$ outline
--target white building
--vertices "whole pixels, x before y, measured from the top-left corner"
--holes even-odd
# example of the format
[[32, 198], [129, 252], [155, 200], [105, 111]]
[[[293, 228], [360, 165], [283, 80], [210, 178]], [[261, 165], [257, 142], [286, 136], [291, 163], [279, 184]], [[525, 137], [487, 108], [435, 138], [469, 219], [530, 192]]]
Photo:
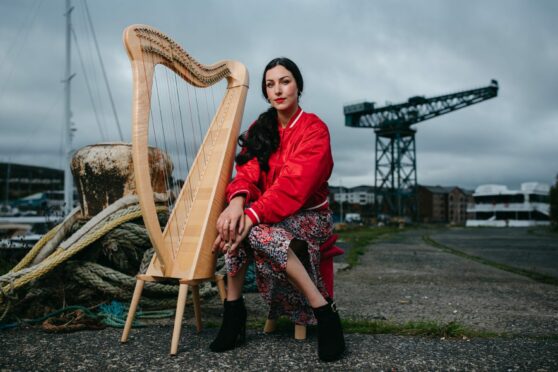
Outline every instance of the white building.
[[373, 204], [375, 195], [374, 191], [374, 187], [370, 186], [363, 185], [359, 186], [353, 187], [334, 186], [330, 186], [331, 197], [333, 198], [333, 201], [340, 203], [357, 204], [364, 205], [369, 204]]
[[539, 225], [550, 225], [550, 207], [549, 198], [550, 186], [546, 184], [534, 182], [522, 183], [520, 190], [509, 190], [505, 185], [482, 185], [477, 188], [473, 195], [474, 201], [474, 205], [470, 205], [467, 209], [468, 218], [465, 226], [473, 227], [477, 226], [512, 227], [525, 227]]

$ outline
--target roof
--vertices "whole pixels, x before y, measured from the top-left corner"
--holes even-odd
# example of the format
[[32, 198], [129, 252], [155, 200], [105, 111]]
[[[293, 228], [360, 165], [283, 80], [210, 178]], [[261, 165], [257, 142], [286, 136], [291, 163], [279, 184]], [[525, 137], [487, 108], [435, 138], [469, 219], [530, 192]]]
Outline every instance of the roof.
[[423, 188], [431, 192], [431, 193], [442, 194], [448, 194], [456, 188], [460, 189], [461, 190], [462, 189], [457, 186], [453, 186], [449, 187], [445, 186], [436, 186], [420, 185], [419, 187]]
[[551, 187], [547, 184], [535, 182], [526, 182], [521, 184], [521, 190], [510, 190], [506, 185], [492, 184], [479, 185], [476, 189], [474, 193], [475, 196], [492, 195], [508, 194], [509, 195], [531, 193], [548, 195]]

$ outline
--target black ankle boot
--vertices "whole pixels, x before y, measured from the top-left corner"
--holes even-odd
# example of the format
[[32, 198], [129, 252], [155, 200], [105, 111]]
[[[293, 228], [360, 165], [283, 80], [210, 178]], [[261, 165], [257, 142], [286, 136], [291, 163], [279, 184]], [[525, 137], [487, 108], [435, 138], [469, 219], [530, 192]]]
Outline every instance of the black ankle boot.
[[222, 324], [216, 339], [210, 344], [210, 349], [215, 352], [221, 352], [233, 349], [243, 343], [244, 343], [245, 339], [246, 320], [247, 314], [243, 297], [234, 301], [224, 301], [224, 312]]
[[345, 349], [345, 342], [341, 323], [335, 304], [332, 300], [327, 299], [328, 303], [325, 305], [318, 308], [313, 308], [314, 315], [316, 316], [318, 323], [318, 354], [320, 359], [328, 362], [340, 359]]

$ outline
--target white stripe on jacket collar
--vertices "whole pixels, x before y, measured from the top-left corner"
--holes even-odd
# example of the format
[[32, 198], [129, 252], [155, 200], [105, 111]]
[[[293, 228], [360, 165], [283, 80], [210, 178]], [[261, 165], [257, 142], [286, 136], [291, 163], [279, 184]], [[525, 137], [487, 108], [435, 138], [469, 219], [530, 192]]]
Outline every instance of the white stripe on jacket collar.
[[301, 108], [301, 110], [299, 114], [295, 119], [291, 125], [290, 124], [289, 128], [295, 127], [294, 126], [300, 118], [301, 116], [304, 112]]
[[326, 198], [323, 202], [319, 204], [312, 207], [307, 208], [304, 210], [312, 210], [320, 208], [328, 203], [328, 199]]

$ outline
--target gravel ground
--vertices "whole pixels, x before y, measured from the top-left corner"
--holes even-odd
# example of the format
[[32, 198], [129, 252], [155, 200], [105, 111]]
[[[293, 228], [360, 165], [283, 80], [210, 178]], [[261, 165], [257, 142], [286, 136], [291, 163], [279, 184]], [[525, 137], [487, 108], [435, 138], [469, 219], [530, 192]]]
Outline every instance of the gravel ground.
[[[20, 331], [16, 337], [10, 332], [2, 337], [16, 338], [18, 342], [3, 353], [1, 370], [78, 371], [102, 370], [107, 371], [150, 370], [173, 371], [261, 371], [266, 370], [289, 371], [316, 370], [357, 371], [384, 370], [474, 370], [497, 371], [555, 371], [558, 366], [556, 360], [557, 342], [528, 339], [498, 339], [446, 340], [418, 337], [407, 337], [391, 335], [369, 335], [351, 334], [346, 336], [349, 353], [342, 360], [332, 363], [321, 362], [317, 357], [315, 349], [315, 334], [310, 334], [307, 341], [296, 341], [287, 333], [266, 335], [252, 331], [248, 334], [248, 344], [229, 352], [217, 354], [208, 351], [208, 344], [216, 333], [215, 329], [203, 331], [199, 336], [183, 337], [178, 354], [174, 357], [168, 356], [168, 350], [171, 328], [155, 326], [136, 331], [127, 344], [121, 344], [117, 341], [120, 336], [119, 330], [111, 329], [95, 332], [82, 332], [70, 334], [45, 336], [41, 331], [35, 330]], [[192, 335], [193, 327], [185, 327], [184, 332]]]
[[[440, 232], [424, 230], [411, 230], [369, 246], [367, 254], [361, 257], [361, 264], [352, 270], [340, 273], [336, 280], [336, 296], [342, 313], [349, 317], [369, 319], [386, 319], [398, 322], [413, 320], [433, 320], [444, 323], [455, 321], [475, 329], [508, 334], [537, 336], [558, 334], [558, 286], [538, 283], [526, 277], [504, 271], [444, 252], [423, 242], [422, 235], [428, 234], [436, 240], [438, 236], [444, 236], [443, 243], [453, 247], [452, 234], [457, 236], [482, 234], [490, 245], [485, 229], [457, 229]], [[524, 239], [524, 251], [528, 252], [538, 243], [537, 236], [531, 236], [530, 240]], [[502, 244], [496, 236], [491, 243], [498, 245]], [[558, 258], [558, 247], [555, 243], [554, 256]], [[473, 243], [477, 246], [476, 239], [470, 238]], [[465, 240], [458, 239], [462, 246]]]
[[[382, 319], [398, 322], [425, 320], [443, 323], [456, 321], [472, 329], [504, 333], [506, 337], [461, 339], [446, 339], [426, 337], [350, 334], [346, 336], [348, 348], [345, 358], [334, 363], [323, 363], [317, 358], [315, 329], [310, 328], [307, 341], [295, 341], [290, 330], [284, 330], [268, 336], [254, 329], [249, 330], [247, 344], [232, 351], [216, 355], [208, 351], [208, 346], [217, 332], [217, 328], [206, 328], [196, 336], [192, 323], [191, 307], [187, 308], [178, 356], [168, 356], [172, 331], [171, 320], [153, 321], [149, 326], [132, 330], [128, 344], [119, 344], [121, 330], [111, 328], [100, 331], [89, 331], [58, 335], [45, 333], [34, 327], [0, 332], [0, 371], [46, 370], [177, 370], [222, 371], [250, 370], [429, 370], [558, 371], [558, 287], [535, 282], [529, 279], [443, 252], [422, 242], [421, 235], [428, 234], [435, 240], [458, 249], [477, 249], [485, 245], [506, 246], [509, 236], [495, 231], [492, 240], [487, 229], [451, 229], [445, 230], [410, 230], [372, 244], [356, 268], [336, 274], [336, 297], [342, 318], [375, 320]], [[548, 237], [514, 231], [516, 244], [514, 251], [532, 252], [534, 248], [547, 241]], [[263, 319], [266, 310], [257, 294], [246, 294], [250, 320]], [[221, 309], [217, 298], [201, 304], [205, 324], [219, 321]], [[549, 240], [550, 257], [556, 257], [556, 241]], [[530, 270], [548, 267], [546, 259], [539, 267], [533, 259]], [[503, 253], [502, 261], [512, 264]], [[496, 253], [490, 259], [501, 259]]]

